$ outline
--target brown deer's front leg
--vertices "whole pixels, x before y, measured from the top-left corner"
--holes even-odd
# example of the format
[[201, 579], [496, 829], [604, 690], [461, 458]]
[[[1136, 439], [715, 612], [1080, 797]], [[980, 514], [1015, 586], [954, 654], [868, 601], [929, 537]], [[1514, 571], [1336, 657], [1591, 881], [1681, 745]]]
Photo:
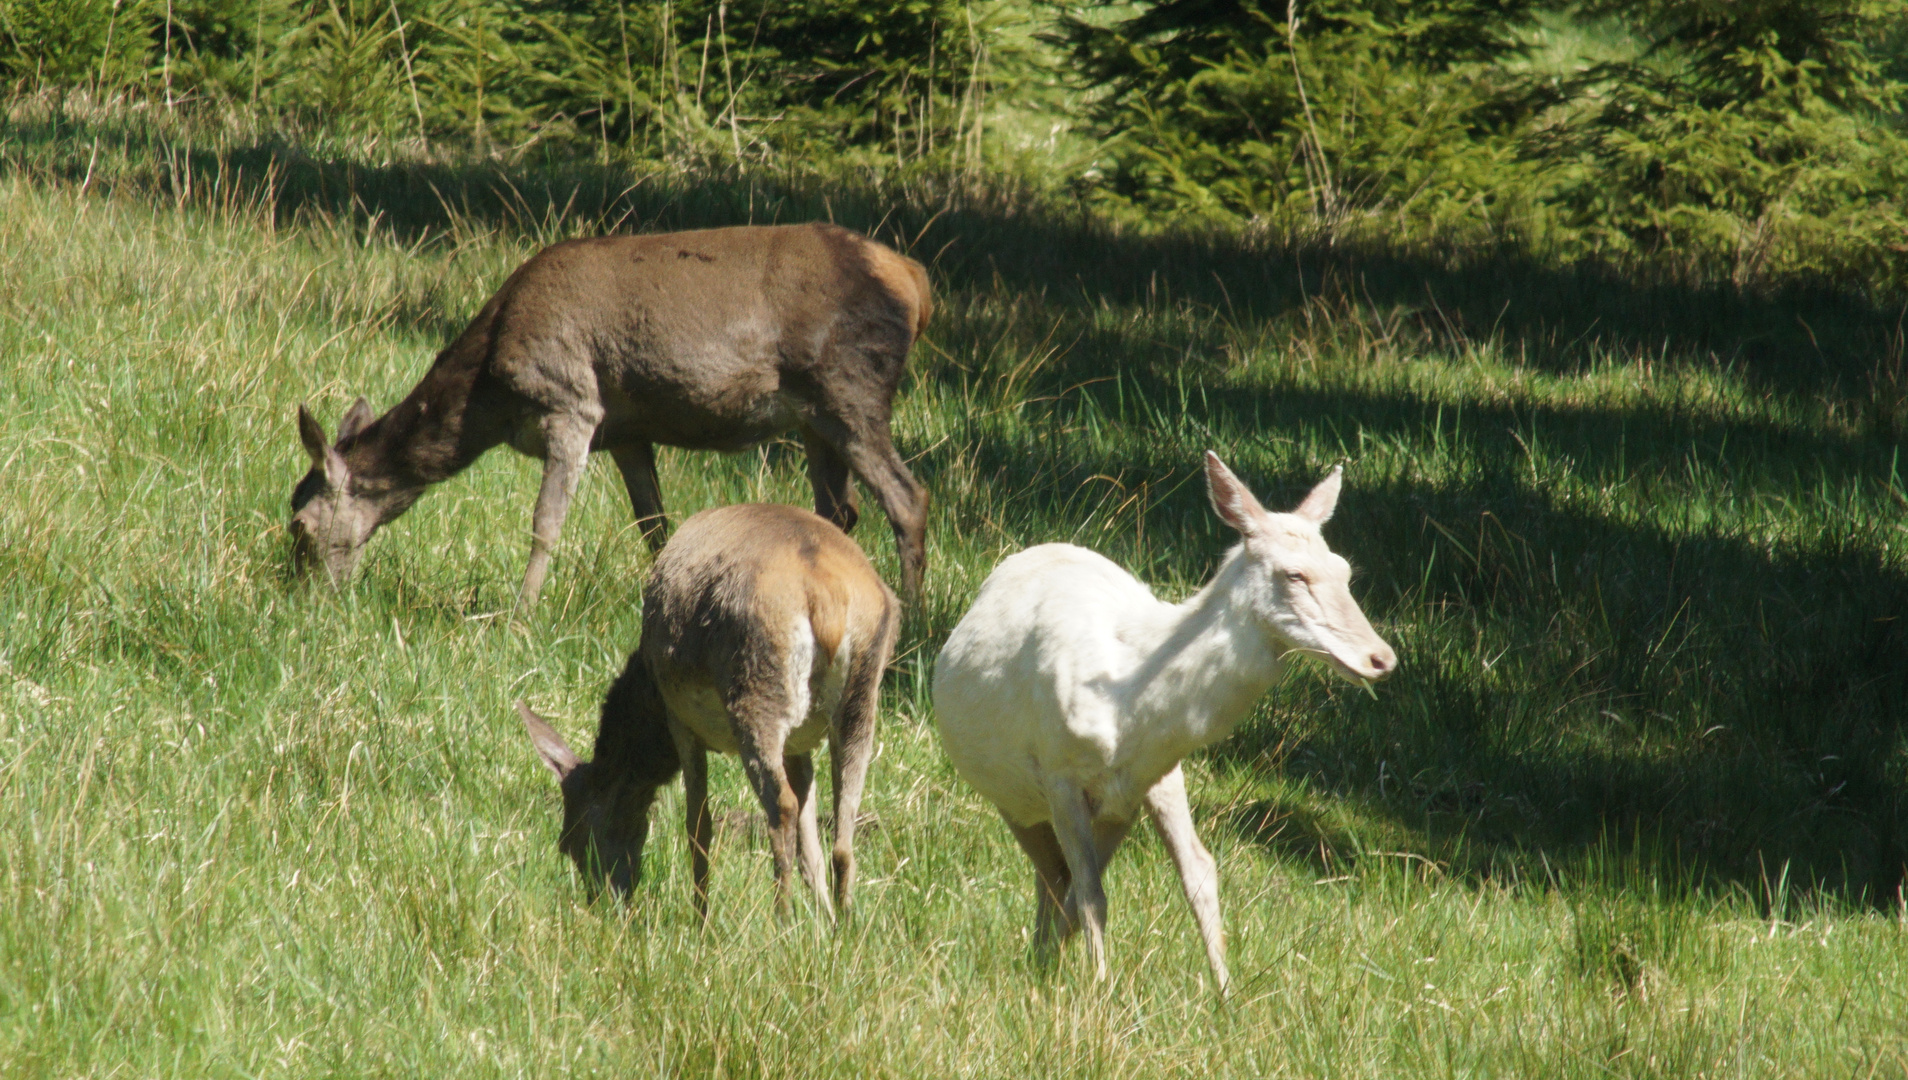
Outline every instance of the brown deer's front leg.
[[592, 413], [560, 413], [547, 416], [541, 424], [544, 443], [544, 474], [532, 521], [532, 549], [519, 597], [518, 609], [525, 612], [534, 605], [545, 580], [552, 554], [587, 459], [592, 435], [601, 418], [601, 409], [599, 405]]
[[700, 739], [672, 722], [671, 729], [676, 742], [684, 783], [685, 822], [690, 851], [693, 901], [698, 917], [706, 921], [709, 908], [708, 889], [713, 823], [707, 800], [707, 752]]

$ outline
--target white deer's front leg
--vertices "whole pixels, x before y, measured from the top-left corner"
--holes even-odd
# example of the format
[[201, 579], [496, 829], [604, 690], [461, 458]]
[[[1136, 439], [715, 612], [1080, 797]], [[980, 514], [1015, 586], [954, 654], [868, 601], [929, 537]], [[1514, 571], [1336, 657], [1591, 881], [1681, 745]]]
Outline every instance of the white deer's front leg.
[[544, 473], [532, 521], [532, 548], [518, 603], [519, 611], [526, 611], [534, 605], [545, 580], [553, 551], [587, 460], [591, 439], [601, 415], [600, 406], [591, 413], [561, 413], [547, 416], [541, 424], [544, 443]]
[[1216, 862], [1197, 837], [1190, 812], [1183, 774], [1177, 764], [1146, 796], [1147, 807], [1180, 876], [1183, 888], [1205, 946], [1209, 963], [1221, 994], [1226, 993], [1229, 985], [1229, 973], [1226, 965]]
[[1048, 797], [1053, 829], [1071, 873], [1071, 885], [1067, 900], [1068, 913], [1085, 932], [1089, 956], [1094, 967], [1096, 980], [1106, 977], [1104, 933], [1107, 905], [1102, 882], [1102, 871], [1090, 812], [1083, 789], [1068, 781], [1056, 781], [1049, 785]]

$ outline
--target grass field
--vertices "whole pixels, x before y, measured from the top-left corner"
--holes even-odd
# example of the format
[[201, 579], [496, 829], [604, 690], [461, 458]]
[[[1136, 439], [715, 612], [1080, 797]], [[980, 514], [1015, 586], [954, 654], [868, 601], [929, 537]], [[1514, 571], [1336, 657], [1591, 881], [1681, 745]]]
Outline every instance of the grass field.
[[[1431, 257], [1124, 231], [1018, 196], [633, 176], [575, 166], [409, 165], [131, 118], [15, 109], [0, 131], [0, 1076], [514, 1076], [1903, 1076], [1908, 1070], [1908, 461], [1908, 369], [1899, 304], [1832, 295], [1737, 296], [1462, 251]], [[558, 797], [509, 707], [523, 695], [577, 743], [637, 633], [645, 553], [606, 461], [586, 477], [541, 608], [521, 627], [505, 616], [523, 565], [536, 464], [497, 450], [378, 535], [356, 583], [339, 594], [286, 581], [286, 498], [304, 467], [292, 410], [306, 400], [332, 425], [356, 393], [390, 405], [516, 263], [549, 239], [595, 231], [831, 217], [873, 231], [932, 265], [940, 302], [897, 408], [898, 443], [934, 496], [928, 587], [888, 680], [855, 920], [831, 935], [771, 918], [767, 846], [739, 813], [718, 842], [711, 923], [693, 919], [675, 794], [661, 801], [647, 879], [629, 907], [590, 906], [555, 846]], [[1051, 972], [1030, 958], [1031, 874], [1005, 829], [940, 756], [926, 690], [933, 654], [994, 562], [1026, 544], [1066, 539], [1104, 551], [1174, 598], [1191, 591], [1225, 549], [1195, 470], [1213, 447], [1276, 509], [1344, 460], [1348, 487], [1326, 537], [1359, 568], [1353, 588], [1403, 665], [1374, 697], [1301, 668], [1234, 738], [1188, 764], [1196, 819], [1220, 862], [1236, 989], [1216, 1001], [1168, 862], [1146, 833], [1111, 871], [1111, 980], [1096, 986], [1077, 947]], [[676, 516], [731, 501], [807, 502], [798, 446], [725, 457], [665, 452], [663, 491]], [[750, 807], [737, 766], [717, 762], [719, 806]], [[893, 546], [875, 519], [856, 534], [893, 581]]]

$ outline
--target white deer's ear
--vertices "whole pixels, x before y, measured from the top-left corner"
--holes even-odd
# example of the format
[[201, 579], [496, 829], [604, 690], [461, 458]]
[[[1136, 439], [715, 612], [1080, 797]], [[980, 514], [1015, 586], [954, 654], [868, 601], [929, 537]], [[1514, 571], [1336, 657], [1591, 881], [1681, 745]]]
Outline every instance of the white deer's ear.
[[1244, 535], [1250, 536], [1259, 531], [1261, 521], [1266, 512], [1253, 494], [1224, 464], [1210, 449], [1205, 456], [1205, 468], [1210, 498], [1215, 511], [1221, 519]]
[[311, 460], [313, 467], [318, 468], [324, 467], [328, 445], [323, 429], [313, 416], [306, 405], [302, 403], [298, 406], [297, 423], [300, 439]]
[[522, 700], [518, 700], [515, 705], [540, 757], [561, 783], [580, 765], [580, 761], [549, 724], [528, 708]]
[[365, 429], [375, 417], [372, 407], [366, 398], [359, 396], [341, 419], [337, 436], [337, 443], [341, 444], [353, 438]]
[[1331, 518], [1341, 490], [1343, 466], [1335, 466], [1331, 473], [1313, 489], [1292, 513], [1316, 524], [1322, 524]]

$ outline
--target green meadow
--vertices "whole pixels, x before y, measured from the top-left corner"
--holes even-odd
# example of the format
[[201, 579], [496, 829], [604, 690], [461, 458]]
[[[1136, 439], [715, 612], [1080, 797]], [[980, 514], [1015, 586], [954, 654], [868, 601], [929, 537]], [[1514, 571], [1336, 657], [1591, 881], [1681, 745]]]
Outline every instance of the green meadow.
[[[1893, 1077], [1908, 1074], [1908, 366], [1901, 307], [1837, 292], [1711, 290], [1483, 249], [1408, 255], [1354, 245], [1119, 225], [1013, 187], [827, 184], [776, 173], [654, 174], [562, 161], [400, 161], [119, 112], [26, 106], [0, 118], [0, 1074], [10, 1077], [1081, 1076]], [[772, 916], [769, 856], [737, 764], [717, 758], [713, 917], [693, 917], [677, 792], [658, 803], [645, 880], [628, 905], [591, 904], [555, 845], [559, 797], [510, 707], [521, 696], [586, 746], [603, 692], [637, 639], [647, 553], [607, 460], [586, 476], [540, 607], [513, 623], [538, 464], [497, 449], [378, 535], [355, 582], [339, 592], [288, 578], [288, 494], [307, 465], [292, 420], [302, 400], [332, 426], [355, 395], [393, 404], [517, 262], [570, 235], [823, 218], [862, 228], [929, 264], [939, 304], [896, 405], [897, 444], [933, 495], [928, 579], [886, 682], [855, 916], [835, 931]], [[1347, 487], [1326, 538], [1357, 567], [1353, 589], [1402, 665], [1373, 695], [1300, 663], [1235, 736], [1187, 763], [1195, 818], [1220, 864], [1235, 991], [1217, 999], [1164, 849], [1139, 832], [1110, 871], [1110, 979], [1096, 984], [1077, 945], [1049, 969], [1031, 955], [1032, 873], [1002, 824], [942, 758], [928, 690], [934, 654], [995, 562], [1026, 545], [1063, 539], [1103, 551], [1172, 599], [1194, 590], [1228, 546], [1197, 473], [1211, 447], [1277, 509], [1342, 461]], [[729, 456], [663, 451], [663, 494], [675, 517], [735, 501], [809, 502], [797, 442]], [[898, 576], [886, 525], [872, 513], [855, 535], [891, 582]]]

